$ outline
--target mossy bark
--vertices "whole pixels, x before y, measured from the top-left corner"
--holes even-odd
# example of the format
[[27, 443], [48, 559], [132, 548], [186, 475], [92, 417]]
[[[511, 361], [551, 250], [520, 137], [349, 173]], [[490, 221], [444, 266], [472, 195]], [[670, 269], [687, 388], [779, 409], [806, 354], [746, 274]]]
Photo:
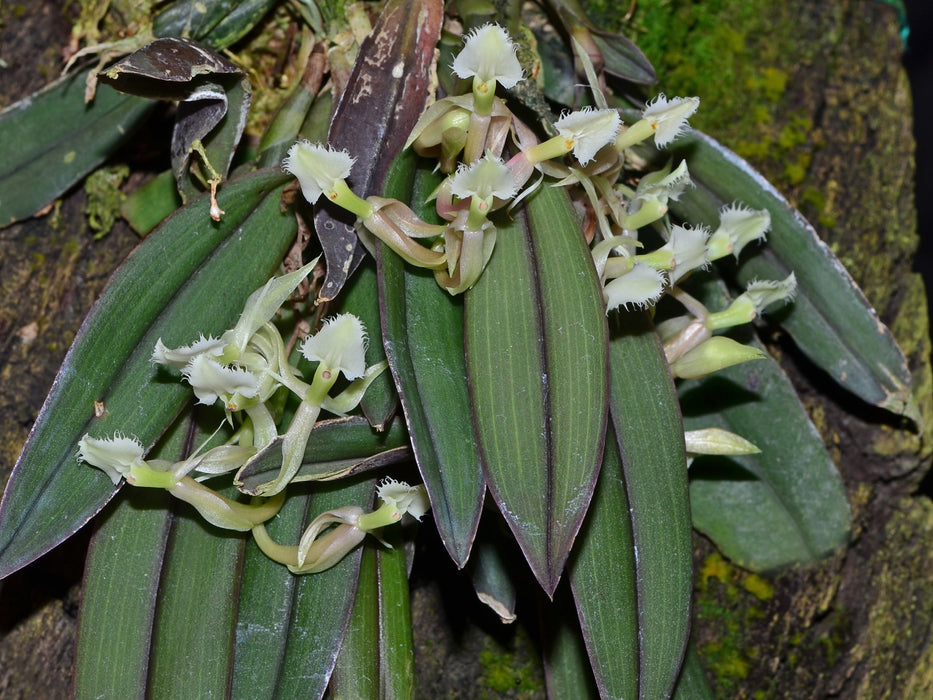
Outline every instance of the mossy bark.
[[[910, 88], [900, 60], [902, 49], [896, 12], [876, 1], [825, 3], [798, 0], [785, 3], [742, 3], [723, 12], [745, 12], [750, 29], [723, 17], [744, 62], [740, 82], [723, 82], [718, 71], [689, 76], [699, 93], [728, 103], [714, 106], [712, 123], [696, 122], [759, 167], [810, 219], [865, 292], [908, 356], [925, 426], [920, 432], [907, 429], [894, 418], [859, 404], [777, 338], [783, 361], [846, 481], [856, 524], [848, 551], [821, 564], [766, 576], [774, 595], [748, 589], [749, 573], [718, 564], [710, 543], [697, 542], [697, 643], [720, 697], [865, 698], [933, 696], [933, 656], [929, 634], [933, 618], [933, 505], [921, 484], [929, 467], [933, 420], [928, 317], [922, 278], [910, 272], [917, 245]], [[681, 66], [691, 61], [688, 53], [678, 55]]]
[[[916, 246], [910, 96], [900, 57], [897, 16], [890, 6], [871, 0], [705, 3], [639, 3], [647, 18], [653, 4], [676, 10], [677, 21], [693, 27], [680, 48], [669, 42], [655, 59], [665, 91], [675, 94], [677, 81], [699, 94], [712, 118], [695, 123], [750, 158], [805, 212], [852, 272], [908, 354], [927, 427], [922, 435], [905, 429], [893, 417], [865, 407], [841, 391], [779, 339], [776, 345], [845, 479], [856, 519], [850, 549], [821, 565], [754, 577], [717, 558], [709, 542], [697, 539], [697, 643], [720, 697], [864, 698], [933, 697], [933, 504], [920, 488], [929, 462], [933, 421], [929, 334], [922, 281], [909, 271]], [[0, 484], [5, 482], [77, 327], [112, 270], [133, 245], [135, 237], [119, 222], [110, 235], [95, 242], [82, 215], [86, 196], [78, 190], [66, 196], [51, 214], [0, 231], [0, 454]], [[80, 590], [82, 542], [80, 537], [0, 584], [0, 684], [4, 697], [68, 697]], [[481, 679], [496, 665], [476, 650], [497, 650], [495, 639], [510, 645], [522, 635], [489, 633], [493, 618], [466, 621], [456, 600], [446, 612], [436, 589], [415, 586], [416, 601], [430, 601], [414, 618], [428, 622], [415, 633], [420, 645], [419, 669], [433, 675], [422, 684], [436, 697], [496, 697], [499, 690]], [[0, 70], [0, 99], [4, 106], [38, 88], [51, 78], [59, 62], [50, 48], [67, 45], [70, 23], [59, 1], [0, 5], [0, 55], [15, 68]], [[733, 64], [733, 80], [725, 81], [712, 62], [718, 50]], [[521, 696], [541, 695], [540, 684], [522, 680]], [[522, 652], [508, 651], [511, 665], [528, 665]], [[691, 61], [691, 41], [707, 53]], [[456, 596], [472, 596], [468, 586], [458, 587]], [[665, 77], [665, 63], [674, 74], [670, 86]], [[445, 634], [430, 634], [440, 626], [450, 627]], [[460, 667], [458, 648], [469, 660]]]

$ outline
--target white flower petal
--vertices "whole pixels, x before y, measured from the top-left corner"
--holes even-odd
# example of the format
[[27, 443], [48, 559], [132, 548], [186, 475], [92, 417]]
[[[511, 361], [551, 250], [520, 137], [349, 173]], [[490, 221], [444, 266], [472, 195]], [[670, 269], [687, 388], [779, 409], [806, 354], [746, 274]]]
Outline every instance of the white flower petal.
[[336, 151], [329, 147], [304, 140], [296, 143], [290, 148], [283, 162], [283, 168], [298, 178], [304, 197], [311, 203], [316, 202], [323, 192], [333, 189], [335, 181], [348, 178], [355, 160], [345, 151]]
[[451, 177], [450, 184], [451, 192], [462, 199], [475, 196], [482, 200], [492, 196], [501, 199], [510, 199], [515, 196], [517, 189], [511, 169], [505, 165], [501, 159], [487, 152], [483, 158], [469, 165], [461, 163], [455, 175]]
[[238, 367], [228, 367], [221, 364], [217, 361], [202, 354], [197, 356], [183, 369], [183, 373], [191, 386], [200, 403], [209, 405], [214, 403], [221, 396], [227, 397], [238, 394], [246, 398], [255, 397], [259, 391], [259, 379], [249, 371]]
[[173, 366], [179, 369], [183, 368], [196, 356], [202, 354], [216, 357], [222, 354], [226, 343], [221, 339], [216, 339], [211, 336], [206, 337], [202, 334], [199, 339], [190, 345], [171, 349], [166, 347], [159, 337], [151, 357], [151, 362]]
[[663, 273], [644, 263], [636, 262], [632, 270], [612, 280], [605, 286], [603, 291], [607, 306], [607, 311], [619, 307], [627, 308], [630, 304], [637, 308], [645, 308], [659, 299], [665, 288], [665, 277]]
[[307, 360], [320, 362], [333, 371], [341, 371], [347, 379], [355, 379], [363, 376], [366, 369], [365, 364], [366, 332], [361, 320], [353, 314], [343, 313], [326, 320], [324, 325], [315, 335], [305, 338], [300, 347], [300, 351]]
[[766, 210], [753, 210], [736, 203], [724, 206], [720, 211], [720, 225], [711, 237], [710, 243], [714, 248], [722, 247], [723, 253], [731, 252], [737, 257], [745, 246], [752, 241], [764, 239], [771, 226], [770, 213]]
[[588, 163], [602, 147], [615, 140], [621, 125], [621, 120], [617, 111], [610, 109], [599, 109], [586, 108], [564, 115], [554, 125], [562, 137], [573, 143], [573, 154], [582, 165]]
[[670, 274], [671, 285], [675, 283], [691, 270], [705, 266], [708, 262], [707, 240], [709, 236], [709, 230], [701, 225], [695, 228], [679, 225], [675, 225], [671, 232], [670, 244], [674, 257], [675, 265]]
[[383, 502], [395, 505], [401, 515], [408, 513], [420, 521], [422, 516], [430, 509], [430, 503], [426, 490], [423, 485], [411, 486], [405, 482], [400, 482], [387, 477], [379, 486], [377, 490], [377, 495]]
[[766, 307], [776, 302], [792, 300], [797, 288], [795, 275], [792, 271], [784, 280], [756, 280], [749, 283], [745, 293], [753, 303], [757, 313], [761, 313]]
[[516, 55], [516, 48], [505, 29], [498, 25], [489, 23], [471, 32], [467, 35], [464, 47], [454, 60], [452, 66], [454, 73], [461, 78], [476, 77], [484, 83], [494, 79], [505, 88], [511, 88], [523, 78], [523, 71]]
[[687, 120], [697, 111], [700, 101], [698, 97], [676, 97], [669, 100], [663, 94], [659, 94], [646, 108], [642, 114], [643, 118], [649, 121], [655, 132], [655, 142], [658, 147], [663, 147], [671, 142], [687, 128]]
[[134, 437], [130, 437], [117, 433], [111, 438], [94, 438], [86, 434], [79, 440], [77, 458], [104, 471], [108, 475], [115, 485], [119, 483], [120, 479], [128, 475], [130, 468], [135, 464], [142, 462], [144, 450], [140, 442]]
[[664, 170], [652, 172], [642, 177], [636, 189], [635, 200], [640, 200], [652, 198], [657, 198], [666, 204], [668, 200], [676, 201], [686, 188], [693, 185], [685, 159], [673, 171], [668, 173]]

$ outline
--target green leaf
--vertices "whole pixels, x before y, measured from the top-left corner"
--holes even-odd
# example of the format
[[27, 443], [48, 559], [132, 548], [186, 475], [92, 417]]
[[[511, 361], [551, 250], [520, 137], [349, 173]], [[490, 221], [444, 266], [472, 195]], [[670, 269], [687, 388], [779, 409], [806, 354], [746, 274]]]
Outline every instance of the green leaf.
[[83, 585], [79, 632], [75, 663], [74, 696], [80, 698], [116, 697], [125, 699], [145, 697], [150, 642], [165, 547], [172, 527], [171, 496], [163, 490], [128, 488], [125, 497], [115, 498], [104, 512], [91, 542]]
[[414, 679], [414, 656], [411, 615], [404, 544], [399, 528], [391, 528], [382, 535], [392, 547], [367, 547], [364, 551], [356, 597], [347, 632], [335, 667], [330, 690], [335, 699], [356, 700], [360, 698], [413, 698], [415, 694]]
[[[470, 428], [472, 421], [463, 346], [463, 304], [438, 286], [430, 272], [406, 268], [403, 259], [377, 241], [376, 254], [379, 279], [383, 342], [403, 408], [416, 460], [432, 504], [432, 512], [442, 540], [455, 563], [461, 567], [467, 562], [478, 524], [485, 493], [478, 451]], [[415, 155], [409, 151], [400, 156], [387, 179], [385, 195], [421, 202], [436, 183], [430, 176], [418, 181], [416, 194], [412, 195]]]
[[743, 160], [708, 136], [692, 131], [672, 148], [675, 156], [686, 156], [695, 188], [689, 189], [670, 209], [679, 217], [691, 222], [717, 226], [720, 206], [737, 200], [755, 209], [768, 209], [772, 219], [772, 231], [765, 246], [754, 255], [744, 255], [738, 270], [737, 280], [744, 285], [754, 279], [784, 279], [791, 270], [797, 276], [798, 292], [793, 306], [779, 319], [803, 352], [842, 386], [867, 402], [916, 419], [916, 409], [910, 400], [910, 377], [905, 358], [891, 335], [843, 267], [805, 219], [758, 173]]
[[[159, 337], [170, 347], [191, 342], [200, 333], [218, 335], [235, 322], [248, 295], [273, 275], [296, 232], [294, 218], [279, 209], [285, 177], [280, 171], [260, 171], [229, 182], [219, 197], [227, 216], [218, 224], [209, 219], [207, 197], [199, 198], [173, 215], [135, 249], [113, 276], [78, 333], [11, 476], [0, 509], [0, 578], [18, 569], [66, 539], [102, 508], [115, 492], [106, 474], [76, 461], [77, 442], [86, 431], [98, 437], [119, 431], [137, 436], [145, 446], [152, 446], [191, 395], [176, 375], [152, 368], [149, 357]], [[95, 402], [101, 402], [105, 414], [95, 419]]]
[[[577, 700], [600, 697], [590, 665], [580, 628], [577, 622], [572, 599], [565, 587], [559, 587], [553, 601], [541, 602], [540, 618], [543, 643], [543, 657], [547, 695], [551, 698], [573, 698]], [[613, 697], [635, 697], [617, 695]], [[601, 697], [611, 697], [604, 693]]]
[[610, 343], [610, 411], [622, 460], [625, 487], [631, 519], [635, 555], [639, 650], [639, 697], [647, 699], [668, 696], [673, 690], [689, 635], [692, 582], [692, 539], [683, 431], [676, 395], [661, 345], [645, 313], [622, 313]]
[[380, 548], [377, 553], [378, 563], [380, 643], [379, 647], [380, 667], [380, 697], [391, 698], [411, 698], [415, 697], [414, 648], [412, 617], [408, 579], [408, 563], [406, 557], [406, 546], [400, 528], [390, 528], [386, 535], [386, 540], [393, 549]]
[[695, 645], [692, 641], [688, 646], [682, 670], [673, 694], [674, 700], [715, 700], [715, 696], [707, 678]]
[[147, 183], [127, 196], [121, 207], [120, 213], [137, 233], [142, 236], [146, 235], [182, 204], [173, 174], [169, 169], [158, 175]]
[[186, 505], [177, 502], [173, 512], [184, 515], [174, 519], [156, 598], [150, 600], [156, 608], [152, 633], [147, 697], [176, 697], [189, 694], [193, 697], [220, 697], [228, 686], [228, 675], [233, 655], [237, 589], [239, 585], [237, 574], [244, 544], [243, 536], [226, 532], [208, 525]]
[[230, 45], [246, 35], [263, 17], [276, 4], [277, 0], [211, 0], [207, 3], [203, 0], [177, 0], [169, 5], [153, 19], [153, 32], [156, 37], [177, 36], [184, 36], [203, 41], [214, 48], [219, 50]]
[[379, 586], [377, 570], [377, 552], [372, 548], [368, 547], [363, 550], [357, 590], [346, 633], [338, 655], [330, 685], [330, 690], [334, 700], [355, 700], [359, 698], [379, 698], [380, 673], [379, 640]]
[[[354, 599], [362, 549], [353, 552], [332, 568], [320, 573], [298, 576], [291, 574], [285, 567], [266, 558], [254, 543], [249, 542], [246, 548], [236, 630], [236, 649], [232, 674], [231, 696], [239, 698], [321, 697], [327, 686], [348, 622]], [[316, 484], [313, 492], [294, 489], [279, 514], [266, 526], [274, 541], [295, 545], [308, 523], [321, 512], [348, 505], [367, 507], [372, 503], [373, 480], [351, 480], [332, 484]]]
[[603, 697], [634, 698], [638, 696], [639, 650], [639, 627], [635, 553], [629, 504], [614, 430], [610, 423], [601, 471], [588, 515], [580, 532], [570, 564], [570, 579], [583, 636], [596, 681]]
[[472, 551], [469, 566], [472, 583], [478, 598], [498, 615], [503, 624], [513, 623], [517, 618], [515, 610], [517, 594], [509, 563], [515, 552], [513, 542], [498, 520], [495, 524], [489, 522], [481, 521], [478, 535]]
[[95, 98], [90, 104], [84, 105], [85, 80], [88, 71], [65, 76], [40, 92], [11, 106], [0, 114], [0, 226], [31, 216], [64, 192], [98, 165], [133, 132], [153, 106], [153, 102], [123, 95], [106, 86], [99, 87]]
[[[366, 366], [372, 366], [386, 360], [384, 345], [382, 341], [381, 319], [379, 307], [379, 285], [376, 267], [373, 261], [367, 260], [347, 283], [341, 296], [342, 304], [341, 311], [353, 313], [361, 319], [370, 338], [366, 350]], [[398, 406], [398, 396], [394, 386], [390, 372], [383, 372], [367, 389], [360, 406], [370, 423], [378, 430], [384, 430], [395, 414]]]
[[468, 370], [476, 430], [487, 484], [538, 580], [548, 594], [553, 594], [594, 489], [604, 443], [607, 402], [607, 328], [605, 311], [590, 254], [566, 192], [544, 184], [512, 221], [501, 223], [492, 259], [475, 287], [466, 293], [465, 333]]
[[[793, 563], [812, 562], [847, 542], [850, 529], [850, 513], [844, 484], [787, 376], [767, 353], [763, 360], [733, 366], [701, 380], [684, 381], [679, 387], [686, 430], [718, 426], [738, 434], [759, 447], [761, 453], [731, 458], [700, 458], [690, 467], [690, 493], [694, 526], [713, 540], [726, 556], [745, 568], [762, 571]], [[723, 287], [709, 278], [698, 295], [711, 309], [727, 305]], [[745, 343], [764, 349], [748, 329], [737, 329], [732, 334]]]

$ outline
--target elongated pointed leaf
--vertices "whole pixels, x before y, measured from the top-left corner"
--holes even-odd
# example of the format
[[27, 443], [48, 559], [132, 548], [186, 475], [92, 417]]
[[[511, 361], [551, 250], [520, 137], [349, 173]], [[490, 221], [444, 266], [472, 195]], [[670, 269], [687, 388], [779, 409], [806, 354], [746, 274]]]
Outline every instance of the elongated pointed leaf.
[[[232, 674], [231, 696], [255, 698], [321, 697], [326, 689], [346, 629], [356, 590], [361, 550], [356, 550], [334, 567], [318, 574], [295, 576], [284, 567], [268, 559], [251, 541], [246, 548], [236, 630], [236, 649]], [[296, 544], [304, 528], [319, 513], [346, 505], [368, 506], [372, 501], [374, 482], [370, 480], [352, 480], [338, 484], [316, 485], [314, 491], [290, 496], [279, 515], [268, 524], [268, 531], [275, 541], [284, 544]]]
[[371, 548], [366, 548], [362, 554], [357, 590], [349, 620], [347, 631], [339, 652], [330, 685], [330, 692], [334, 700], [353, 700], [357, 698], [379, 698], [380, 673], [379, 644], [379, 598], [377, 564], [377, 552]]
[[[443, 0], [389, 0], [383, 8], [372, 32], [363, 43], [344, 93], [335, 111], [327, 139], [334, 148], [347, 150], [357, 161], [349, 182], [357, 194], [363, 197], [381, 192], [385, 176], [424, 109], [428, 95], [436, 45], [439, 39], [443, 16]], [[341, 210], [319, 207], [315, 215], [315, 225], [327, 263], [326, 277], [320, 292], [321, 299], [333, 299], [366, 254], [353, 229], [354, 219]]]
[[593, 491], [604, 444], [607, 398], [607, 327], [604, 307], [590, 255], [568, 197], [562, 190], [544, 186], [530, 199], [525, 210], [516, 214], [514, 221], [500, 224], [495, 252], [476, 286], [466, 293], [465, 337], [475, 425], [488, 486], [540, 583], [549, 595], [554, 591]]
[[413, 640], [404, 544], [397, 527], [386, 533], [391, 549], [384, 547], [369, 547], [364, 551], [356, 597], [347, 632], [335, 667], [330, 689], [333, 698], [351, 700], [362, 698], [411, 698], [415, 697]]
[[[432, 274], [406, 267], [403, 260], [378, 242], [376, 252], [383, 340], [392, 375], [398, 390], [417, 463], [432, 504], [432, 513], [442, 540], [455, 563], [461, 567], [467, 562], [479, 522], [485, 490], [478, 452], [470, 427], [472, 423], [463, 345], [463, 307], [461, 299], [452, 297], [437, 285]], [[410, 150], [400, 156], [387, 177], [385, 195], [422, 203], [438, 183], [435, 177], [423, 174], [415, 177], [416, 156]]]
[[517, 618], [515, 610], [517, 594], [512, 572], [510, 556], [515, 552], [513, 543], [499, 523], [491, 524], [481, 524], [477, 540], [474, 546], [470, 562], [470, 573], [474, 589], [479, 599], [496, 613], [504, 624], [513, 623]]
[[565, 587], [560, 587], [557, 592], [553, 601], [546, 603], [542, 600], [540, 616], [542, 622], [543, 654], [546, 686], [549, 698], [573, 698], [581, 700], [600, 697], [590, 665], [580, 628], [574, 615], [573, 600]]
[[[739, 434], [757, 446], [762, 452], [728, 459], [701, 458], [691, 466], [690, 494], [694, 527], [708, 535], [727, 556], [745, 568], [762, 571], [790, 564], [812, 562], [847, 542], [851, 524], [850, 511], [843, 481], [787, 376], [767, 353], [765, 359], [731, 367], [704, 379], [684, 382], [679, 386], [686, 429], [720, 427]], [[728, 303], [722, 285], [710, 278], [697, 293], [710, 308], [722, 308]], [[764, 349], [747, 330], [730, 334], [744, 342]]]
[[694, 643], [691, 642], [688, 646], [682, 670], [673, 694], [674, 700], [715, 700], [715, 695], [709, 683]]
[[121, 94], [109, 87], [101, 86], [92, 104], [84, 105], [86, 71], [61, 78], [41, 92], [15, 104], [0, 113], [0, 226], [31, 216], [64, 192], [77, 181], [102, 162], [114, 149], [127, 138], [150, 110], [154, 102]]
[[[366, 365], [371, 366], [386, 360], [384, 345], [382, 341], [381, 319], [379, 305], [379, 284], [375, 263], [371, 260], [362, 266], [345, 287], [341, 298], [343, 311], [353, 313], [360, 318], [368, 332], [369, 340], [366, 350]], [[383, 372], [367, 389], [360, 406], [370, 423], [378, 430], [384, 430], [395, 415], [399, 401], [390, 372]]]
[[603, 697], [634, 698], [638, 696], [639, 652], [639, 625], [635, 554], [630, 511], [615, 433], [610, 424], [601, 472], [587, 518], [581, 530], [570, 564], [570, 579], [584, 640], [597, 684]]
[[667, 697], [672, 691], [679, 672], [689, 634], [692, 581], [692, 543], [682, 423], [675, 392], [660, 343], [645, 313], [626, 313], [619, 316], [620, 328], [610, 341], [611, 385], [610, 411], [622, 460], [625, 486], [630, 510], [635, 554], [639, 647], [639, 697], [645, 699]]
[[380, 642], [379, 646], [380, 668], [380, 698], [411, 698], [415, 697], [414, 646], [405, 541], [399, 529], [394, 527], [388, 534], [387, 541], [393, 549], [380, 548], [377, 552], [378, 564]]
[[738, 281], [744, 284], [753, 279], [784, 279], [791, 270], [797, 276], [798, 291], [793, 308], [780, 320], [803, 352], [841, 385], [867, 402], [916, 418], [916, 411], [910, 400], [910, 378], [905, 359], [892, 336], [843, 267], [805, 219], [758, 173], [743, 160], [708, 136], [694, 131], [677, 143], [674, 153], [687, 157], [692, 178], [698, 187], [689, 190], [670, 208], [679, 216], [691, 222], [717, 226], [720, 206], [737, 200], [753, 208], [766, 208], [771, 214], [773, 229], [765, 246], [754, 255], [745, 255], [738, 271]]
[[153, 21], [153, 32], [156, 37], [183, 36], [203, 41], [217, 50], [227, 47], [246, 35], [275, 4], [278, 0], [212, 0], [208, 2], [201, 0], [175, 0], [156, 16]]
[[[189, 398], [191, 390], [174, 377], [152, 367], [149, 357], [160, 336], [169, 347], [190, 343], [201, 333], [218, 335], [234, 323], [247, 296], [273, 274], [295, 232], [294, 219], [280, 210], [280, 195], [286, 179], [279, 171], [261, 171], [230, 182], [219, 200], [228, 213], [220, 224], [209, 220], [207, 198], [199, 198], [169, 218], [136, 248], [113, 276], [78, 333], [21, 454], [0, 505], [0, 577], [20, 568], [65, 539], [99, 511], [115, 492], [104, 473], [76, 461], [77, 440], [87, 431], [99, 437], [119, 431], [136, 436], [150, 447]], [[95, 419], [95, 402], [102, 402], [104, 414]]]
[[156, 606], [146, 694], [151, 697], [176, 697], [190, 693], [192, 697], [220, 697], [228, 686], [228, 674], [232, 662], [239, 581], [237, 575], [245, 542], [244, 536], [229, 534], [206, 524], [184, 504], [175, 504], [177, 514], [168, 541], [157, 597], [148, 601]]
[[76, 698], [118, 697], [128, 700], [145, 697], [150, 644], [163, 559], [169, 533], [172, 527], [171, 496], [161, 489], [133, 489], [126, 496], [114, 500], [102, 515], [104, 522], [99, 526], [91, 543], [83, 586], [78, 643], [75, 662], [74, 693]]

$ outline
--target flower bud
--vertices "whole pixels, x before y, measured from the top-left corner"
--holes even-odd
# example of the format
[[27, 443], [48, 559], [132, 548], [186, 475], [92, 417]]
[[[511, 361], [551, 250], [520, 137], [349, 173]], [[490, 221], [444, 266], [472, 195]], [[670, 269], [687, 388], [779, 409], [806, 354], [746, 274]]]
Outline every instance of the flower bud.
[[733, 365], [752, 360], [762, 359], [765, 355], [759, 349], [741, 344], [725, 336], [714, 336], [684, 354], [677, 360], [671, 364], [671, 369], [676, 377], [686, 379], [699, 378]]

